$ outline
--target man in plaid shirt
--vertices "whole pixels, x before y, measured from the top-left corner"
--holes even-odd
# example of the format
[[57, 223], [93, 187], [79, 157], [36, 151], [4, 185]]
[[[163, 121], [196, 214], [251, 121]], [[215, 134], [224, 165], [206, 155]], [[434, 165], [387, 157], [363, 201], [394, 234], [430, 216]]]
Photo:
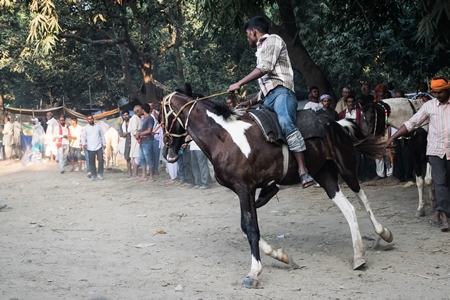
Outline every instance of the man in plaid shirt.
[[230, 85], [228, 91], [231, 92], [239, 89], [243, 85], [257, 79], [260, 87], [260, 93], [254, 98], [242, 103], [240, 106], [248, 108], [257, 103], [262, 102], [263, 108], [271, 110], [277, 114], [279, 124], [287, 140], [290, 151], [293, 152], [298, 164], [298, 170], [303, 187], [306, 188], [315, 184], [313, 178], [309, 175], [305, 165], [304, 152], [306, 148], [304, 140], [300, 132], [296, 126], [296, 119], [297, 101], [294, 92], [294, 86], [293, 73], [286, 45], [282, 38], [274, 34], [268, 34], [269, 26], [263, 17], [257, 16], [251, 19], [246, 23], [245, 28], [248, 41], [251, 47], [256, 48], [257, 66], [253, 71], [236, 83]]

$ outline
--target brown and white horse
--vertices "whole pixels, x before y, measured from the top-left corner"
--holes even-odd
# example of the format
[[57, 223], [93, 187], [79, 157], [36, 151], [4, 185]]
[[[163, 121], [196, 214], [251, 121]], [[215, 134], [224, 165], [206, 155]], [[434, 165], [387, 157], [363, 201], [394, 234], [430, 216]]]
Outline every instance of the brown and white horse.
[[[415, 114], [416, 110], [420, 108], [423, 103], [421, 99], [414, 100], [410, 100], [406, 98], [392, 98], [364, 106], [362, 110], [364, 115], [363, 122], [366, 122], [367, 131], [376, 136], [383, 136], [387, 125], [391, 126], [398, 129]], [[423, 196], [424, 182], [428, 187], [428, 192], [430, 201], [432, 208], [436, 207], [436, 201], [433, 180], [431, 174], [431, 166], [426, 160], [427, 130], [429, 129], [426, 127], [416, 129], [409, 137], [408, 149], [415, 174], [417, 187], [419, 196], [419, 204], [415, 216], [418, 217], [425, 216], [425, 201]]]
[[[284, 263], [295, 265], [284, 250], [275, 248], [264, 240], [260, 235], [255, 198], [257, 187], [262, 189], [260, 196], [275, 184], [291, 185], [300, 183], [297, 164], [292, 153], [287, 152], [284, 158], [282, 147], [266, 142], [262, 131], [250, 115], [241, 110], [231, 110], [224, 105], [219, 105], [210, 101], [196, 100], [190, 96], [179, 93], [172, 93], [163, 99], [162, 106], [165, 129], [164, 142], [166, 147], [164, 155], [169, 162], [177, 162], [179, 149], [184, 142], [187, 131], [213, 164], [217, 182], [235, 192], [239, 197], [241, 212], [241, 228], [248, 238], [252, 257], [250, 271], [242, 283], [246, 287], [257, 287], [259, 283], [258, 277], [262, 270], [260, 251]], [[359, 151], [376, 157], [385, 151], [385, 145], [378, 144], [371, 139], [359, 138], [353, 141], [351, 136], [341, 125], [323, 115], [318, 115], [320, 122], [315, 126], [323, 126], [324, 137], [306, 139], [306, 164], [309, 172], [325, 191], [331, 200], [340, 208], [350, 227], [354, 253], [353, 268], [358, 269], [365, 265], [365, 252], [354, 208], [343, 193], [338, 184], [338, 175], [340, 175], [364, 206], [376, 233], [387, 242], [394, 240], [391, 232], [377, 221], [373, 213], [366, 195], [359, 185], [356, 175], [355, 144]], [[357, 124], [345, 121], [349, 131], [358, 132]], [[301, 116], [306, 117], [314, 111], [303, 111]]]

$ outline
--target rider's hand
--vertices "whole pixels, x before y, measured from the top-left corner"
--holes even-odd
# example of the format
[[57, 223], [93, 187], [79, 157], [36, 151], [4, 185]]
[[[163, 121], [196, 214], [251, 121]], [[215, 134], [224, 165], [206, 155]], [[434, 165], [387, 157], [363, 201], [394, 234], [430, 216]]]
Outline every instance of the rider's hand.
[[239, 83], [235, 83], [235, 84], [230, 85], [227, 91], [228, 92], [232, 92], [240, 89], [241, 85], [240, 87]]

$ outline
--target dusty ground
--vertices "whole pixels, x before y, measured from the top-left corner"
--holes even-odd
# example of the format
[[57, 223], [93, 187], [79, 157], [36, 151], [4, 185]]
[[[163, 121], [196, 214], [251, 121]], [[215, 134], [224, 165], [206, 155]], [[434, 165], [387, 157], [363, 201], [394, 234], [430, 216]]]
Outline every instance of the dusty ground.
[[122, 173], [106, 173], [104, 181], [90, 182], [84, 174], [78, 172], [59, 174], [57, 164], [47, 163], [23, 167], [19, 162], [0, 162], [0, 203], [9, 204], [0, 213], [0, 299], [251, 299], [450, 299], [450, 235], [428, 225], [430, 210], [425, 218], [417, 219], [413, 218], [417, 203], [416, 187], [405, 188], [393, 181], [379, 181], [363, 185], [378, 219], [394, 233], [394, 242], [388, 247], [384, 242], [374, 249], [376, 236], [366, 215], [349, 190], [343, 189], [357, 209], [361, 233], [365, 238], [367, 265], [364, 271], [353, 271], [351, 261], [353, 255], [349, 228], [343, 216], [320, 188], [302, 189], [298, 187], [284, 188], [279, 193], [279, 203], [275, 199], [258, 211], [262, 235], [270, 242], [285, 249], [302, 268], [290, 271], [287, 266], [268, 257], [263, 257], [264, 270], [260, 277], [262, 288], [253, 290], [241, 288], [241, 282], [250, 269], [250, 251], [239, 225], [240, 212], [237, 197], [230, 191], [216, 184], [209, 190], [197, 190], [166, 184], [167, 174], [158, 175], [157, 182], [141, 184], [129, 179]]

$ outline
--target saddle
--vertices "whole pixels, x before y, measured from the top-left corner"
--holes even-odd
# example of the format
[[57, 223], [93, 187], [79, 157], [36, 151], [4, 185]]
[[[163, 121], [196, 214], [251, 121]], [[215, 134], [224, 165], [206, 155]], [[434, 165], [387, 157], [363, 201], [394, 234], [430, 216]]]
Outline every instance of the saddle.
[[[277, 115], [273, 112], [267, 109], [258, 110], [256, 109], [249, 109], [248, 112], [252, 118], [259, 126], [267, 142], [274, 143], [280, 146], [287, 143], [284, 135], [278, 122]], [[305, 140], [312, 138], [323, 138], [325, 135], [325, 129], [324, 125], [330, 122], [331, 119], [327, 116], [323, 114], [319, 114], [312, 110], [301, 110], [297, 112], [297, 127]]]

